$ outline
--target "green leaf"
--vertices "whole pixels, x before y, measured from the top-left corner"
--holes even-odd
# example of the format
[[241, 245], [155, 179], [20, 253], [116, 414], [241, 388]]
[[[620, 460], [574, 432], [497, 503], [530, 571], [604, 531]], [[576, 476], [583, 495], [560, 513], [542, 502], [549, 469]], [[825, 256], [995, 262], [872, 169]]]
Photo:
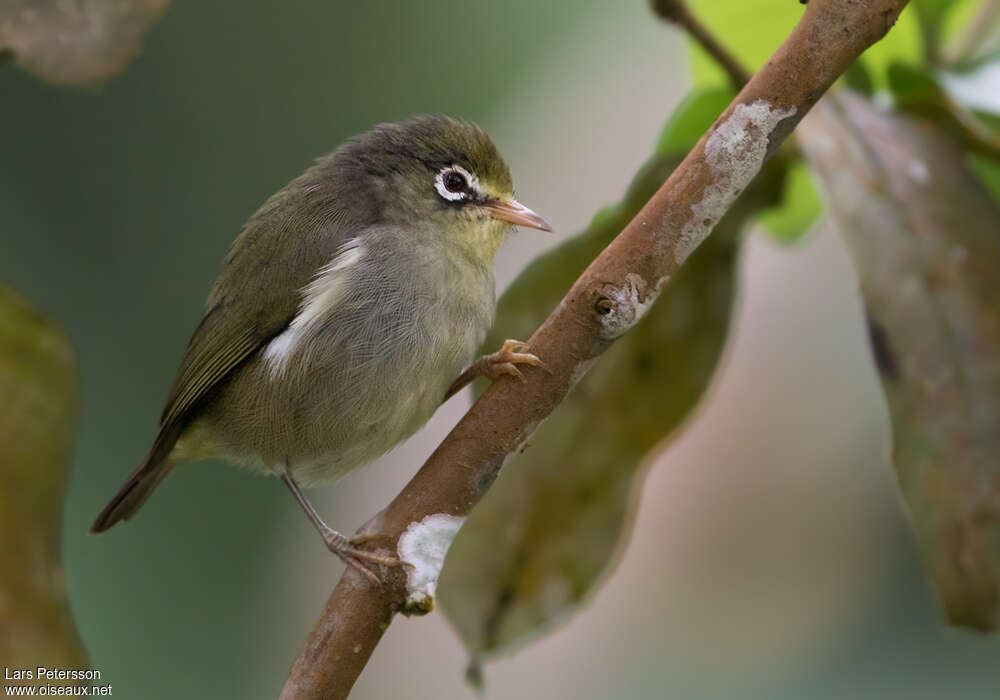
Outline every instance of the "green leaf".
[[656, 146], [655, 153], [663, 155], [690, 150], [698, 141], [716, 119], [729, 105], [736, 93], [728, 86], [696, 89], [687, 95], [675, 109], [661, 133]]
[[938, 22], [942, 21], [947, 12], [956, 5], [956, 0], [914, 0], [913, 5], [918, 8], [930, 18]]
[[[947, 55], [954, 52], [947, 50], [947, 44], [968, 31], [971, 23], [981, 21], [980, 12], [984, 0], [913, 0], [913, 12], [916, 16], [922, 33], [925, 57], [934, 59], [939, 52]], [[943, 62], [950, 65], [952, 59], [947, 59]], [[945, 52], [940, 50], [945, 45]]]
[[758, 222], [775, 240], [786, 244], [794, 242], [803, 236], [812, 226], [822, 210], [822, 206], [814, 188], [808, 168], [802, 161], [796, 161], [789, 170], [784, 185], [780, 204], [762, 211], [758, 217]]
[[23, 67], [52, 83], [84, 85], [100, 82], [120, 72], [132, 57], [138, 53], [140, 40], [147, 29], [162, 13], [170, 0], [94, 0], [66, 2], [62, 0], [5, 0], [0, 6], [0, 51], [12, 52]]
[[897, 105], [903, 107], [924, 102], [940, 101], [946, 99], [945, 93], [929, 70], [922, 67], [901, 63], [894, 63], [888, 67], [887, 76], [888, 87], [892, 92]]
[[972, 114], [974, 118], [981, 122], [985, 127], [996, 134], [1000, 134], [1000, 104], [995, 107], [990, 107], [996, 111], [984, 111], [973, 109]]
[[973, 155], [968, 156], [968, 165], [976, 174], [983, 185], [991, 194], [995, 203], [1000, 207], [1000, 163], [996, 160]]
[[[713, 34], [751, 71], [756, 71], [766, 62], [791, 31], [802, 15], [804, 8], [793, 0], [701, 0], [691, 3], [692, 9]], [[921, 57], [921, 43], [919, 27], [914, 13], [904, 11], [891, 32], [865, 53], [867, 66], [876, 85], [882, 86], [884, 72], [889, 64], [895, 61], [919, 62]], [[711, 57], [692, 43], [692, 72], [695, 84], [701, 86], [726, 84], [727, 78]]]
[[847, 86], [859, 93], [868, 96], [874, 95], [874, 85], [869, 71], [866, 67], [862, 58], [858, 58], [843, 74], [842, 79]]
[[936, 66], [942, 62], [941, 49], [942, 36], [944, 29], [944, 20], [949, 11], [955, 4], [954, 0], [913, 0], [913, 10], [916, 14], [921, 32], [925, 63]]
[[[760, 67], [770, 56], [791, 31], [801, 16], [803, 9], [798, 3], [785, 0], [702, 0], [689, 3], [697, 16], [733, 55], [753, 72]], [[725, 74], [708, 54], [692, 42], [692, 71], [696, 85], [723, 85], [727, 80]]]
[[924, 561], [952, 623], [986, 631], [1000, 628], [1000, 379], [1000, 206], [966, 164], [966, 152], [949, 136], [909, 116], [880, 111], [860, 97], [845, 93], [821, 101], [797, 131], [811, 166], [825, 190], [829, 214], [849, 244], [869, 319], [871, 347], [891, 415], [894, 465]]
[[[964, 150], [1000, 158], [1000, 132], [994, 127], [998, 120], [991, 115], [981, 118], [954, 100], [938, 81], [938, 77], [928, 69], [902, 64], [894, 64], [889, 68], [888, 77], [896, 107], [931, 123], [950, 138]], [[950, 86], [952, 91], [957, 90], [953, 77]], [[983, 99], [983, 104], [987, 104], [991, 97]]]

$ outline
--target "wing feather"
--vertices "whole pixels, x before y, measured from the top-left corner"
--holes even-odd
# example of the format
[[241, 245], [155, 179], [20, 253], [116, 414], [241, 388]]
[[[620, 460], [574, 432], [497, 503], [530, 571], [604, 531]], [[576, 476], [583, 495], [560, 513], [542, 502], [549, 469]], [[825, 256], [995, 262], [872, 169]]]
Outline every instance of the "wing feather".
[[235, 337], [228, 338], [209, 335], [207, 341], [199, 342], [201, 338], [197, 334], [192, 342], [194, 352], [185, 357], [161, 417], [161, 424], [172, 422], [181, 417], [221, 379], [244, 360], [261, 345], [262, 339], [253, 327], [243, 329], [234, 329]]
[[156, 463], [167, 456], [189, 420], [197, 413], [200, 403], [232, 372], [288, 327], [297, 313], [305, 291], [319, 270], [330, 261], [351, 228], [333, 205], [330, 192], [317, 182], [318, 172], [314, 167], [269, 199], [249, 221], [232, 246], [208, 300], [208, 311], [191, 338], [161, 417], [159, 431], [146, 464]]

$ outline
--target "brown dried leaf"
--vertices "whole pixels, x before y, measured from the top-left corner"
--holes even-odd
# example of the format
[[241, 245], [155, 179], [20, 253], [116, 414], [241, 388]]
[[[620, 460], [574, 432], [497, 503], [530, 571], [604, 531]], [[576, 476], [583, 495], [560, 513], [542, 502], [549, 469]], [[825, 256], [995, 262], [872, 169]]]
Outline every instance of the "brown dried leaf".
[[869, 318], [871, 343], [892, 418], [894, 466], [916, 531], [918, 545], [952, 623], [986, 631], [995, 630], [1000, 622], [1000, 283], [1000, 209], [967, 166], [964, 152], [940, 131], [911, 117], [879, 111], [864, 99], [849, 93], [824, 99], [801, 124], [798, 133], [811, 165], [826, 187], [830, 215], [846, 239], [856, 265]]
[[138, 52], [141, 37], [167, 6], [169, 0], [0, 0], [0, 51], [13, 52], [24, 67], [52, 83], [85, 85], [98, 82], [118, 74]]

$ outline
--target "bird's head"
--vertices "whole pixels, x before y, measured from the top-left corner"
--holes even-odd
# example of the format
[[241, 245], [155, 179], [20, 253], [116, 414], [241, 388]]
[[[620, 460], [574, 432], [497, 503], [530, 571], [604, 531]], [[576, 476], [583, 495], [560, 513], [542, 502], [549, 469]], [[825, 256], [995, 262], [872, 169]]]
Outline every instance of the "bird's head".
[[505, 234], [516, 225], [547, 231], [552, 229], [544, 219], [514, 199], [512, 179], [508, 168], [492, 141], [481, 128], [470, 122], [437, 115], [415, 116], [402, 122], [382, 124], [354, 138], [334, 155], [333, 165], [343, 177], [346, 173], [354, 200], [364, 198], [371, 219], [392, 225], [412, 227], [416, 235], [441, 236], [444, 243], [458, 247], [490, 262]]

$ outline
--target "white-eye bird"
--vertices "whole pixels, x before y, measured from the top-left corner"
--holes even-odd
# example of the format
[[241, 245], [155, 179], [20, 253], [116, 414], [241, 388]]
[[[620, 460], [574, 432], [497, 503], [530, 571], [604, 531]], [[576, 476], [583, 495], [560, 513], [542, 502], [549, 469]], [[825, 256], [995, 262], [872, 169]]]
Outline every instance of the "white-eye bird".
[[497, 352], [472, 362], [493, 320], [495, 304], [493, 261], [501, 240], [516, 225], [551, 231], [544, 219], [514, 200], [510, 172], [489, 137], [473, 123], [440, 116], [419, 116], [399, 123], [383, 124], [346, 142], [266, 201], [239, 234], [207, 299], [206, 312], [190, 341], [161, 417], [159, 430], [149, 454], [99, 515], [90, 530], [96, 534], [133, 515], [174, 466], [199, 459], [221, 458], [280, 476], [319, 530], [330, 550], [373, 579], [363, 561], [394, 565], [398, 561], [365, 551], [321, 520], [298, 486], [325, 483], [373, 460], [420, 428], [446, 398], [477, 376], [521, 375], [516, 365], [541, 363], [512, 340]]

